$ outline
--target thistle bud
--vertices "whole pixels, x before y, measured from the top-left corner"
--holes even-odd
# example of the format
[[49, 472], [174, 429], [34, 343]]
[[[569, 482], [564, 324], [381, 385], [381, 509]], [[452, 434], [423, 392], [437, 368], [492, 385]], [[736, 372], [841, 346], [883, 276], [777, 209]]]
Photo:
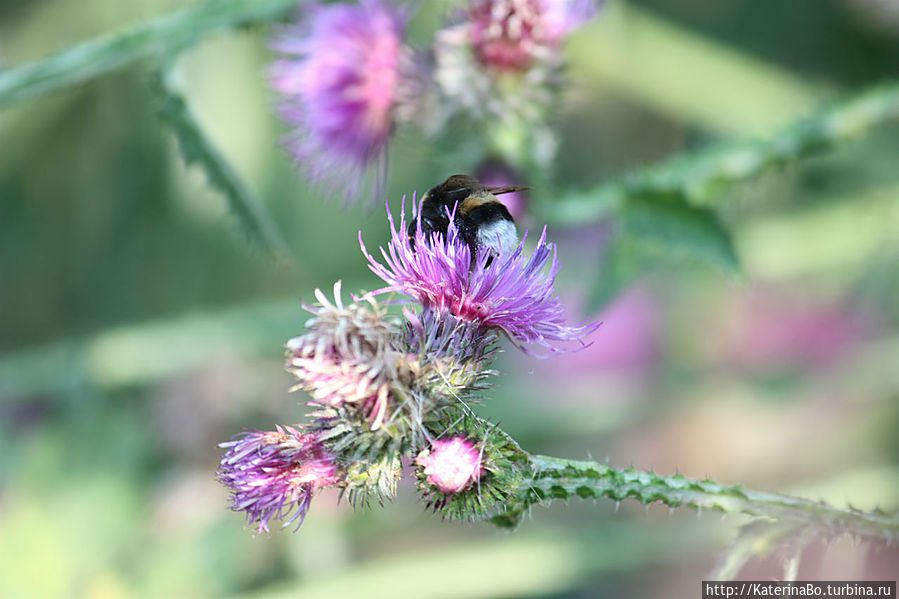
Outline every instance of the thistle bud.
[[427, 481], [444, 493], [457, 493], [467, 489], [477, 482], [484, 471], [482, 463], [482, 450], [479, 445], [468, 440], [464, 437], [458, 436], [434, 441], [429, 449], [425, 449], [416, 459], [416, 464], [422, 467]]
[[449, 411], [431, 428], [436, 438], [415, 460], [418, 470], [419, 488], [429, 506], [448, 518], [457, 519], [488, 518], [506, 527], [514, 527], [521, 518], [522, 504], [518, 494], [532, 476], [526, 455], [511, 438], [491, 424], [470, 414]]

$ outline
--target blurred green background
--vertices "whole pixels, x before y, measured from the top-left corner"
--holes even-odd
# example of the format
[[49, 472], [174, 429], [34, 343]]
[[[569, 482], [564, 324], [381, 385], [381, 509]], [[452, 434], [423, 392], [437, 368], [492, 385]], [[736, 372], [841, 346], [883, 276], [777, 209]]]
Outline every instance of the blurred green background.
[[[176, 75], [203, 128], [260, 196], [290, 246], [291, 262], [277, 262], [250, 246], [201, 171], [186, 167], [160, 117], [149, 70], [140, 64], [66, 91], [0, 110], [0, 539], [0, 597], [139, 597], [699, 597], [699, 584], [735, 537], [740, 520], [626, 503], [576, 502], [535, 509], [514, 534], [483, 524], [446, 523], [427, 511], [406, 479], [396, 500], [383, 508], [355, 513], [329, 492], [317, 497], [302, 530], [253, 537], [214, 478], [222, 442], [244, 427], [265, 429], [302, 420], [304, 397], [286, 393], [292, 378], [282, 370], [282, 342], [303, 330], [302, 302], [340, 278], [350, 291], [378, 286], [358, 250], [357, 231], [373, 246], [387, 239], [384, 214], [325, 202], [298, 177], [277, 144], [282, 133], [264, 80], [267, 31], [255, 29], [210, 36], [179, 58]], [[688, 263], [658, 267], [602, 307], [595, 347], [540, 362], [508, 347], [484, 411], [531, 452], [604, 461], [796, 494], [867, 509], [899, 506], [899, 127], [894, 122], [829, 153], [727, 191], [715, 205], [735, 240], [745, 274], [740, 278]], [[828, 102], [899, 74], [899, 4], [892, 0], [646, 0], [618, 1], [569, 41], [571, 87], [559, 108], [558, 180], [582, 188], [685, 150], [732, 138], [763, 136]], [[21, 65], [118, 27], [154, 18], [186, 3], [169, 0], [33, 0], [0, 2], [0, 68]], [[475, 167], [463, 152], [400, 130], [391, 149], [390, 201]], [[887, 579], [899, 573], [899, 550], [840, 539], [807, 548], [800, 565], [799, 579]], [[564, 266], [558, 285], [573, 319], [581, 319], [586, 287], [602, 276], [605, 224], [549, 229]], [[413, 22], [413, 38], [426, 41], [448, 6], [435, 2], [420, 7]], [[757, 579], [782, 576], [782, 555], [753, 560], [742, 576]]]

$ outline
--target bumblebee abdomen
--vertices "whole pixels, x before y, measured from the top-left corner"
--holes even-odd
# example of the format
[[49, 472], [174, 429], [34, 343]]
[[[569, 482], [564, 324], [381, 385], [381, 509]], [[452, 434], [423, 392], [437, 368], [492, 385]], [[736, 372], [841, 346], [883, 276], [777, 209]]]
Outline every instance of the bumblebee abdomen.
[[507, 254], [515, 250], [519, 243], [517, 232], [514, 224], [510, 221], [502, 220], [483, 226], [478, 230], [477, 237], [477, 243], [479, 247], [488, 247], [496, 249], [505, 254]]
[[507, 208], [490, 194], [486, 199], [482, 200], [477, 196], [464, 200], [459, 218], [461, 227], [464, 236], [469, 244], [479, 247], [488, 247], [506, 253], [514, 250], [518, 244], [518, 236], [514, 222]]

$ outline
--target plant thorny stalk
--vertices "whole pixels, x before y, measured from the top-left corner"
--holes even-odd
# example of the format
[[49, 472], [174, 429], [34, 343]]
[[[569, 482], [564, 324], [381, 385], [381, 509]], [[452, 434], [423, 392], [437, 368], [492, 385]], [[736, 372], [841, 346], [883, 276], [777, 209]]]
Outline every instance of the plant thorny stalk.
[[711, 510], [730, 515], [741, 514], [780, 522], [785, 525], [811, 529], [820, 534], [833, 537], [848, 534], [874, 541], [893, 542], [899, 535], [899, 518], [880, 510], [868, 512], [851, 508], [843, 509], [832, 506], [824, 502], [724, 485], [711, 480], [694, 480], [679, 474], [668, 476], [632, 469], [618, 469], [592, 461], [577, 461], [537, 455], [529, 455], [529, 462], [534, 471], [534, 478], [517, 493], [524, 508], [537, 503], [560, 499], [605, 497], [617, 501], [633, 498], [645, 504], [660, 503], [673, 508], [690, 507], [700, 511]]

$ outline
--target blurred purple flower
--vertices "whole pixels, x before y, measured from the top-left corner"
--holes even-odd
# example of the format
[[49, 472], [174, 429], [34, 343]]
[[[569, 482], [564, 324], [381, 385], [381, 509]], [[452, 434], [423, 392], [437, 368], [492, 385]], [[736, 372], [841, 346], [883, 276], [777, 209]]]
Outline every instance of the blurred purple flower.
[[438, 31], [432, 47], [433, 64], [432, 77], [441, 92], [444, 110], [449, 115], [464, 114], [482, 123], [494, 151], [511, 164], [528, 168], [537, 165], [549, 167], [558, 149], [558, 136], [549, 125], [549, 116], [557, 109], [559, 92], [566, 86], [562, 40], [596, 12], [598, 2], [579, 0], [471, 0], [459, 19]]
[[590, 0], [474, 0], [469, 7], [468, 16], [471, 23], [470, 36], [476, 57], [483, 65], [500, 70], [524, 70], [531, 66], [532, 62], [548, 52], [559, 47], [563, 37], [591, 18], [597, 10], [597, 2]]
[[285, 145], [297, 163], [313, 180], [344, 191], [347, 200], [358, 193], [365, 176], [373, 165], [376, 171], [376, 197], [382, 193], [386, 174], [386, 149], [394, 123], [393, 107], [400, 82], [405, 18], [384, 0], [361, 0], [359, 4], [336, 3], [327, 5], [312, 2], [302, 5], [304, 17], [303, 21], [286, 28], [274, 39], [272, 47], [283, 56], [271, 64], [271, 84], [281, 94], [280, 115], [294, 128]]
[[596, 318], [603, 323], [603, 333], [590, 347], [559, 364], [550, 375], [570, 376], [574, 374], [592, 375], [598, 371], [619, 373], [625, 375], [642, 375], [656, 365], [659, 357], [659, 306], [654, 296], [645, 287], [635, 286], [623, 292], [597, 314]]
[[554, 44], [559, 44], [563, 38], [582, 26], [596, 15], [603, 0], [541, 0], [543, 11], [543, 20], [546, 39]]
[[709, 350], [719, 360], [730, 366], [750, 371], [780, 370], [786, 368], [803, 368], [828, 367], [841, 359], [876, 328], [874, 322], [854, 306], [837, 301], [826, 301], [788, 289], [761, 288], [751, 289], [728, 301], [719, 317], [721, 322], [716, 325], [720, 333], [710, 345]]
[[[554, 246], [546, 242], [545, 227], [530, 258], [523, 254], [527, 233], [515, 250], [507, 253], [478, 252], [474, 258], [451, 218], [446, 235], [435, 233], [429, 237], [422, 232], [420, 222], [414, 237], [407, 236], [404, 198], [399, 228], [388, 210], [391, 234], [387, 250], [381, 248], [384, 264], [379, 263], [366, 249], [360, 234], [360, 244], [372, 271], [389, 285], [373, 293], [377, 294], [396, 291], [411, 297], [428, 310], [441, 314], [447, 313], [482, 328], [503, 331], [520, 349], [525, 344], [537, 344], [551, 351], [563, 351], [554, 342], [578, 342], [583, 346], [583, 338], [598, 327], [598, 323], [570, 326], [565, 323], [561, 301], [554, 294], [554, 280], [561, 266], [557, 260]], [[417, 211], [420, 216], [420, 202]]]
[[302, 433], [296, 428], [279, 426], [276, 431], [256, 431], [241, 433], [230, 441], [219, 444], [226, 450], [217, 473], [219, 480], [232, 491], [232, 510], [245, 512], [249, 522], [258, 523], [257, 532], [268, 532], [268, 523], [271, 518], [284, 520], [283, 528], [296, 521], [298, 529], [304, 519], [315, 491], [338, 482], [334, 459], [324, 448], [322, 443], [315, 435]]
[[479, 479], [484, 472], [482, 461], [482, 448], [463, 437], [459, 436], [446, 439], [439, 439], [434, 441], [429, 449], [424, 450], [416, 459], [415, 463], [423, 468], [423, 473], [429, 483], [435, 486], [443, 493], [458, 493], [468, 488]]

